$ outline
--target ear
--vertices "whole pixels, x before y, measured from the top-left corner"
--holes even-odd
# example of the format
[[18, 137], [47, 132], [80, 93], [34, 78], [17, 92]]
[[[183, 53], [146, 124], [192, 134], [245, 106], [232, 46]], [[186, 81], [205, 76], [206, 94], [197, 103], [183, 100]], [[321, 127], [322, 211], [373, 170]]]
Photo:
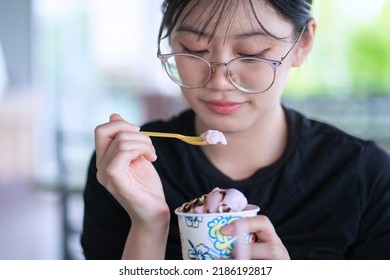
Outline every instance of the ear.
[[307, 28], [300, 41], [296, 47], [296, 49], [293, 60], [292, 66], [295, 67], [299, 67], [304, 61], [310, 52], [312, 48], [316, 31], [316, 29], [317, 25], [315, 19], [310, 19], [307, 25]]

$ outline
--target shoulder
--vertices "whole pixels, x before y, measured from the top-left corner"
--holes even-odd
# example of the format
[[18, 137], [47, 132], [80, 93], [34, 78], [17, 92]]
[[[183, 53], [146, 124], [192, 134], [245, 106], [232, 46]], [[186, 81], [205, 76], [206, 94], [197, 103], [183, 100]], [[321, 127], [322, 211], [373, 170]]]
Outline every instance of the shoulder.
[[333, 125], [320, 120], [309, 118], [301, 113], [289, 108], [285, 108], [289, 126], [289, 133], [294, 137], [298, 145], [302, 145], [306, 149], [310, 149], [310, 148], [318, 150], [329, 149], [335, 152], [346, 151], [350, 150], [355, 152], [363, 153], [372, 142], [363, 139], [349, 133]]
[[292, 149], [293, 159], [298, 159], [301, 164], [308, 169], [316, 173], [319, 171], [331, 170], [334, 172], [346, 172], [345, 176], [354, 176], [367, 186], [372, 184], [378, 176], [384, 180], [390, 185], [390, 157], [389, 153], [373, 141], [365, 140], [350, 134], [332, 125], [316, 120], [310, 119], [298, 112], [291, 109], [286, 109], [287, 118], [289, 119], [289, 128], [290, 136], [293, 147]]
[[334, 137], [343, 138], [348, 141], [357, 142], [361, 143], [365, 141], [339, 128], [334, 125], [321, 120], [310, 118], [303, 114], [293, 109], [289, 108], [285, 108], [286, 113], [289, 125], [291, 127], [296, 131], [300, 132], [302, 136], [313, 137], [313, 136], [324, 137]]
[[365, 197], [368, 198], [377, 196], [379, 198], [386, 199], [390, 206], [390, 154], [381, 147], [377, 145], [377, 143], [370, 141], [368, 141], [362, 153], [359, 164], [359, 178], [361, 185], [361, 191], [365, 193]]

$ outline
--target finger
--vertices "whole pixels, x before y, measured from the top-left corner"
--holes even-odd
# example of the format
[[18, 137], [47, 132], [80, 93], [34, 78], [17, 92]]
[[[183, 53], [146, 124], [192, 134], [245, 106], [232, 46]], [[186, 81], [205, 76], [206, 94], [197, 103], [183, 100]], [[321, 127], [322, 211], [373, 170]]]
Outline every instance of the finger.
[[[254, 233], [258, 237], [257, 241], [253, 244], [249, 245], [250, 251], [250, 259], [289, 259], [289, 255], [287, 250], [283, 244], [281, 240], [277, 234], [274, 227], [271, 222], [267, 217], [263, 215], [258, 216], [245, 218], [236, 220], [228, 225], [221, 229], [223, 234], [230, 235], [237, 235], [250, 232]], [[238, 257], [247, 257], [239, 254], [246, 254], [246, 252], [234, 252], [235, 254], [239, 253]]]
[[232, 258], [238, 260], [247, 260], [251, 259], [251, 249], [249, 244], [245, 243], [245, 241], [243, 240], [238, 240], [235, 245], [235, 246], [232, 251]]
[[250, 258], [253, 259], [273, 260], [284, 259], [289, 259], [289, 255], [287, 250], [281, 242], [274, 243], [270, 242], [265, 242], [267, 243], [262, 242], [264, 243], [256, 243], [249, 246], [248, 245], [250, 252]]
[[100, 125], [95, 128], [95, 139], [96, 155], [96, 159], [97, 163], [100, 163], [102, 159], [103, 159], [108, 148], [117, 134], [122, 131], [139, 131], [139, 127], [123, 120], [120, 120], [118, 116], [113, 116], [113, 114], [110, 118], [111, 122]]
[[[123, 138], [122, 133], [121, 135], [122, 137], [115, 138], [111, 146], [114, 153], [117, 153], [123, 151], [127, 151], [136, 150], [139, 155], [143, 155], [148, 161], [155, 161], [157, 158], [154, 147], [148, 138], [145, 138], [148, 140], [142, 139], [137, 139], [138, 134], [134, 139], [129, 139]], [[142, 134], [138, 137], [144, 138]]]
[[245, 218], [236, 220], [221, 229], [223, 234], [228, 235], [236, 235], [245, 233], [249, 232], [253, 232], [257, 234], [258, 238], [265, 242], [270, 241], [274, 242], [279, 240], [279, 239], [271, 222], [266, 216], [262, 215], [257, 215], [259, 216]]
[[[129, 163], [136, 159], [139, 155], [138, 151], [136, 150], [124, 150], [117, 153], [116, 153], [115, 157], [111, 159], [111, 160], [104, 169], [102, 173], [101, 174], [101, 169], [98, 169], [98, 174], [102, 176], [103, 177], [107, 175], [113, 180], [115, 186], [116, 185], [121, 185], [121, 182], [117, 182], [115, 181], [119, 178], [123, 178], [122, 174], [129, 177], [130, 173], [128, 173], [129, 167]], [[111, 186], [105, 186], [109, 188]], [[122, 176], [117, 176], [120, 175]]]
[[145, 160], [151, 162], [156, 160], [157, 158], [151, 145], [149, 145], [143, 141], [132, 140], [120, 140], [123, 136], [114, 139], [107, 151], [107, 155], [102, 162], [98, 167], [98, 171], [103, 178], [107, 174], [111, 178], [123, 178], [124, 173], [128, 175], [131, 173], [128, 173], [132, 165], [137, 164], [138, 159]]
[[[121, 132], [117, 133], [113, 142], [117, 142], [118, 146], [120, 142], [121, 143], [125, 146], [121, 147], [124, 149], [138, 149], [137, 146], [140, 145], [144, 145], [146, 144], [150, 151], [152, 156], [154, 157], [156, 156], [156, 152], [154, 146], [150, 137], [144, 134], [136, 132], [131, 132], [125, 131], [127, 132]], [[129, 145], [133, 142], [130, 141], [133, 141], [134, 145], [133, 146]], [[143, 150], [147, 153], [149, 152], [147, 149]], [[143, 154], [145, 153], [140, 153]]]
[[110, 115], [109, 121], [111, 122], [120, 120], [124, 120], [121, 116], [120, 114], [114, 113]]

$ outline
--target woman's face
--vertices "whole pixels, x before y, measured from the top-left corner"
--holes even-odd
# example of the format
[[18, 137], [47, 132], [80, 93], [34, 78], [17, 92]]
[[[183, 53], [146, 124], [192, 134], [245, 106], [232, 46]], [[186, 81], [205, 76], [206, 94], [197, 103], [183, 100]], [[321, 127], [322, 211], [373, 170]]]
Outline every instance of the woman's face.
[[[257, 17], [267, 30], [280, 39], [276, 39], [266, 34], [257, 21], [246, 1], [237, 1], [237, 7], [236, 12], [223, 16], [214, 36], [210, 41], [210, 34], [214, 31], [213, 24], [210, 24], [203, 36], [199, 37], [203, 27], [202, 23], [210, 18], [211, 8], [207, 6], [210, 1], [204, 1], [202, 5], [193, 9], [183, 21], [179, 20], [170, 37], [172, 52], [184, 52], [198, 55], [211, 62], [225, 63], [237, 57], [253, 56], [280, 61], [293, 45], [296, 38], [292, 24], [281, 17], [271, 8], [262, 1], [253, 1]], [[238, 132], [244, 129], [254, 128], [272, 115], [275, 110], [280, 109], [280, 97], [286, 82], [287, 76], [293, 61], [294, 49], [277, 69], [273, 86], [265, 92], [258, 94], [248, 94], [236, 88], [227, 77], [226, 68], [222, 65], [217, 66], [208, 83], [201, 87], [194, 89], [182, 88], [182, 92], [190, 105], [197, 114], [197, 121], [203, 128], [216, 129], [228, 133]], [[268, 79], [259, 75], [258, 79]]]

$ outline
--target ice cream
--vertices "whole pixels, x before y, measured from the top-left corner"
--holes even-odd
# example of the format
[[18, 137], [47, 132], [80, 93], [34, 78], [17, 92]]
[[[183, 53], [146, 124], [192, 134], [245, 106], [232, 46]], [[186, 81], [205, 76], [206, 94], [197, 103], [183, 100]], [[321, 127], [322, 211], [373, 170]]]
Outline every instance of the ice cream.
[[257, 205], [248, 204], [244, 195], [239, 191], [235, 189], [226, 189], [214, 188], [211, 192], [203, 195], [201, 197], [195, 198], [175, 209], [175, 213], [177, 216], [180, 235], [180, 240], [183, 259], [188, 260], [208, 260], [226, 258], [230, 258], [233, 250], [236, 244], [250, 244], [256, 241], [256, 234], [249, 232], [241, 233], [233, 235], [224, 235], [221, 229], [228, 224], [234, 222], [239, 219], [256, 216], [260, 209]]
[[248, 202], [245, 196], [239, 191], [233, 188], [227, 189], [214, 188], [210, 193], [202, 195], [201, 197], [195, 198], [190, 201], [185, 203], [177, 209], [181, 212], [186, 213], [215, 213], [236, 212], [241, 211], [247, 206]]
[[203, 133], [199, 136], [203, 139], [202, 140], [210, 144], [216, 144], [220, 143], [224, 145], [228, 144], [227, 143], [227, 141], [225, 137], [222, 132], [215, 130], [209, 130]]

